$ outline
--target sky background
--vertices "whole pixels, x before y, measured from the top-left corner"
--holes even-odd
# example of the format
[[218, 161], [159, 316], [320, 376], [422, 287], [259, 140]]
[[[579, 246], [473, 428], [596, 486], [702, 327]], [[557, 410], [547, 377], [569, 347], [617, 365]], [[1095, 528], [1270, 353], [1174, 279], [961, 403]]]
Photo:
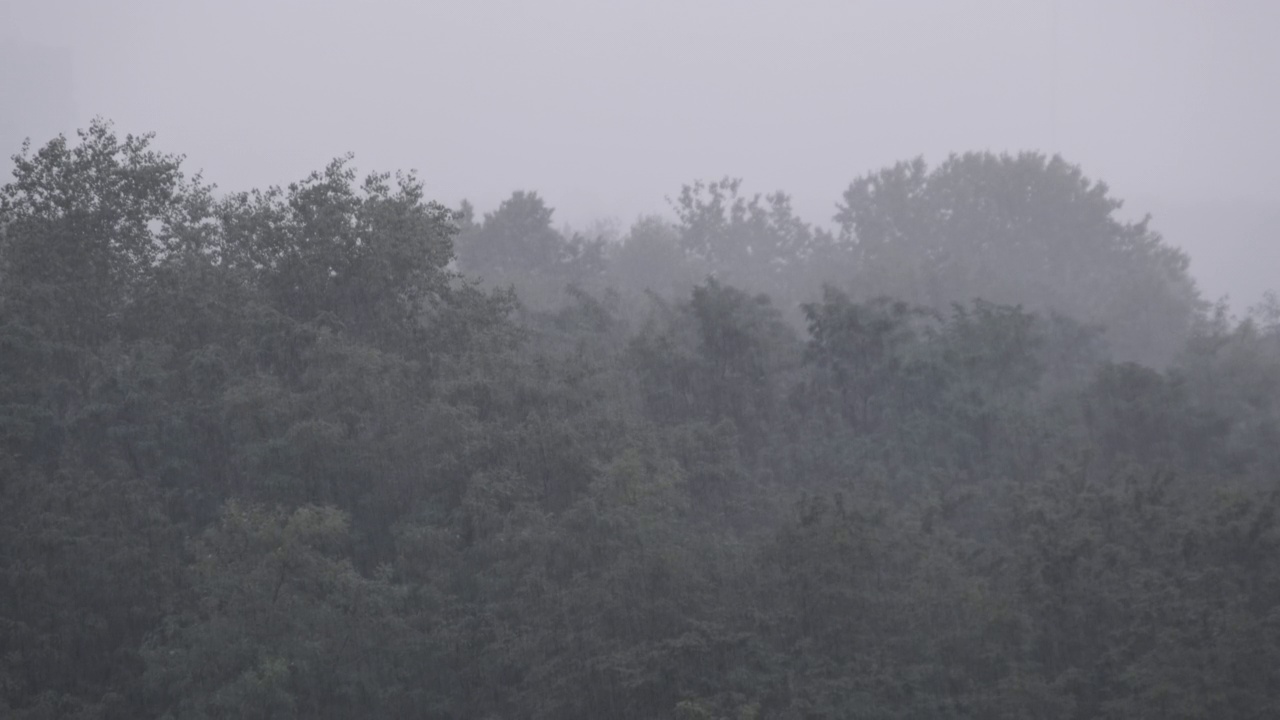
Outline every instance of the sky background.
[[255, 0], [0, 0], [0, 155], [9, 156], [27, 135], [39, 143], [105, 116], [122, 132], [156, 132], [158, 148], [187, 155], [187, 167], [229, 191], [289, 183], [348, 151], [362, 170], [418, 169], [430, 197], [453, 206], [465, 197], [486, 212], [516, 189], [536, 190], [554, 207], [558, 221], [582, 228], [606, 219], [623, 229], [642, 213], [667, 213], [666, 199], [692, 180], [741, 176], [748, 191], [786, 190], [805, 219], [827, 225], [850, 180], [894, 162], [919, 156], [935, 164], [952, 152], [1033, 150], [1061, 154], [1126, 201], [1126, 217], [1153, 214], [1153, 227], [1192, 256], [1192, 271], [1211, 300], [1226, 295], [1241, 309], [1280, 282], [1280, 2], [1028, 0], [1013, 2], [663, 0], [405, 1]]

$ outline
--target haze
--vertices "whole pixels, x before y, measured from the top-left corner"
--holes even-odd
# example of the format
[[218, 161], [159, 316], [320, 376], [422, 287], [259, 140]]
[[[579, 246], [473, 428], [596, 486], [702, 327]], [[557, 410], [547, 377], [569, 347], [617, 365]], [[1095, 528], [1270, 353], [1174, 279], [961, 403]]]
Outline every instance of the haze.
[[1271, 272], [1280, 262], [1275, 199], [1280, 191], [1280, 112], [1275, 98], [1280, 60], [1273, 39], [1280, 15], [1277, 3], [1063, 2], [902, 3], [804, 2], [325, 2], [109, 3], [6, 0], [0, 4], [0, 144], [7, 156], [28, 136], [37, 144], [106, 116], [123, 132], [158, 132], [158, 147], [188, 154], [187, 167], [228, 190], [290, 182], [350, 150], [362, 169], [417, 168], [431, 196], [452, 205], [465, 198], [487, 211], [516, 189], [535, 189], [556, 209], [556, 220], [581, 227], [607, 218], [624, 227], [642, 213], [669, 212], [665, 199], [696, 178], [743, 177], [748, 191], [786, 190], [803, 218], [828, 224], [841, 193], [853, 177], [920, 154], [932, 162], [965, 150], [1055, 151], [1109, 185], [1133, 216], [1154, 213], [1154, 227], [1193, 256], [1193, 272], [1210, 300], [1226, 295], [1240, 308], [1276, 285]]

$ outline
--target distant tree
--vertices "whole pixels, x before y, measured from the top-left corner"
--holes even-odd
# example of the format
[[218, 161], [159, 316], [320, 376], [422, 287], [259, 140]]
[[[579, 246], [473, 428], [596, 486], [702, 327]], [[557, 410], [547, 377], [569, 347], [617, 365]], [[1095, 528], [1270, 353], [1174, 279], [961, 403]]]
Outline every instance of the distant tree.
[[637, 297], [648, 290], [669, 299], [688, 294], [699, 279], [706, 276], [701, 271], [706, 265], [687, 255], [681, 245], [680, 231], [675, 225], [658, 216], [643, 217], [635, 223], [619, 244], [611, 248], [608, 257], [609, 279], [615, 286]]
[[686, 251], [726, 270], [741, 270], [746, 265], [756, 265], [763, 268], [774, 266], [776, 270], [789, 263], [797, 262], [813, 251], [821, 235], [793, 214], [789, 196], [781, 192], [747, 197], [740, 194], [742, 180], [726, 178], [715, 182], [697, 182], [683, 187], [679, 196], [672, 201], [682, 232], [682, 243]]
[[854, 254], [856, 270], [851, 285], [861, 295], [888, 295], [938, 309], [978, 297], [1002, 304], [1022, 304], [1035, 311], [1054, 310], [1086, 322], [1105, 325], [1110, 346], [1120, 359], [1167, 363], [1184, 341], [1203, 302], [1188, 271], [1189, 259], [1150, 229], [1147, 220], [1126, 223], [1115, 216], [1122, 203], [1109, 195], [1107, 185], [1087, 179], [1078, 167], [1035, 153], [1008, 155], [970, 153], [951, 157], [931, 172], [922, 160], [902, 163], [858, 179], [846, 190], [836, 220], [841, 224], [841, 241]]
[[553, 226], [552, 219], [553, 211], [536, 192], [517, 191], [501, 203], [498, 209], [485, 215], [480, 223], [472, 223], [471, 232], [458, 239], [458, 266], [467, 273], [508, 275], [518, 271], [533, 271], [552, 267], [559, 261], [562, 239]]
[[767, 293], [790, 320], [799, 320], [799, 304], [811, 294], [806, 285], [814, 273], [809, 263], [825, 256], [832, 239], [828, 232], [813, 227], [795, 215], [788, 195], [782, 192], [748, 196], [741, 194], [741, 180], [726, 178], [712, 183], [698, 182], [684, 186], [672, 203], [676, 215], [681, 248], [718, 280], [752, 291]]
[[1173, 375], [1193, 414], [1216, 416], [1226, 435], [1227, 466], [1249, 474], [1263, 487], [1269, 487], [1280, 468], [1280, 321], [1280, 309], [1273, 294], [1241, 321], [1233, 321], [1223, 308], [1201, 325], [1176, 363]]
[[559, 305], [565, 285], [589, 283], [604, 271], [604, 241], [575, 234], [567, 238], [554, 228], [552, 217], [554, 212], [536, 192], [517, 191], [501, 203], [497, 210], [485, 214], [481, 222], [475, 223], [470, 205], [466, 203], [458, 215], [462, 229], [456, 241], [458, 267], [462, 272], [479, 278], [491, 286], [513, 285], [525, 303], [540, 308], [549, 308]]

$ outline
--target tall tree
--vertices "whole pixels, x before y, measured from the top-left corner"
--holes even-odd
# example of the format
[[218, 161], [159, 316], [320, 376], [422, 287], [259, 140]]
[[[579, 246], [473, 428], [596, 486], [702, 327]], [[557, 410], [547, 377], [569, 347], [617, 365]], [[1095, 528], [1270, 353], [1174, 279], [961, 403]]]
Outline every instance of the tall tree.
[[1202, 304], [1184, 253], [1166, 244], [1146, 220], [1128, 223], [1116, 217], [1122, 202], [1110, 196], [1107, 185], [1087, 179], [1080, 169], [1059, 158], [1032, 153], [1013, 155], [970, 153], [953, 156], [931, 171], [921, 159], [897, 165], [857, 179], [846, 189], [836, 220], [841, 224], [841, 240], [855, 256], [856, 274], [851, 286], [860, 293], [885, 294], [940, 309], [978, 297], [1002, 304], [1022, 304], [1036, 311], [1055, 310], [1086, 322], [1104, 324], [1110, 344], [1119, 358], [1159, 363], [1168, 363], [1187, 336]]
[[3, 309], [11, 321], [37, 327], [47, 336], [82, 346], [94, 345], [109, 338], [122, 310], [134, 299], [157, 261], [173, 248], [167, 226], [187, 186], [179, 169], [180, 158], [150, 149], [151, 135], [118, 137], [109, 122], [95, 120], [73, 145], [62, 135], [33, 153], [28, 143], [14, 159], [14, 180], [0, 189], [0, 254], [3, 258]]

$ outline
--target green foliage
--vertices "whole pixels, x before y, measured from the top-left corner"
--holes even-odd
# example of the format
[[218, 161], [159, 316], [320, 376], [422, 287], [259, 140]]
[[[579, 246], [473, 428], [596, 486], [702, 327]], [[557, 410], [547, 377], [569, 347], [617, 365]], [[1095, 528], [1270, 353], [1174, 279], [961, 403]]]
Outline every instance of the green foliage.
[[794, 336], [766, 295], [753, 296], [710, 278], [694, 289], [690, 300], [673, 308], [660, 305], [647, 326], [631, 343], [630, 354], [641, 379], [641, 392], [651, 418], [660, 423], [730, 420], [753, 447], [758, 447], [767, 427], [778, 415], [783, 382], [797, 359]]
[[287, 514], [233, 503], [226, 505], [221, 520], [190, 548], [194, 559], [190, 589], [196, 598], [192, 608], [169, 617], [144, 648], [150, 703], [160, 717], [345, 717], [365, 713], [393, 715], [410, 709], [396, 685], [430, 656], [429, 646], [415, 646], [413, 622], [404, 605], [405, 595], [382, 574], [368, 579], [356, 571], [347, 556], [351, 540], [345, 516], [333, 508], [306, 506]]
[[450, 277], [445, 267], [452, 257], [452, 214], [441, 205], [423, 202], [421, 183], [412, 175], [372, 174], [356, 187], [356, 172], [347, 165], [348, 159], [339, 159], [302, 182], [264, 192], [243, 193], [230, 197], [215, 210], [223, 230], [215, 251], [223, 263], [251, 272], [265, 292], [267, 302], [296, 321], [309, 322], [323, 318], [371, 344], [403, 351], [420, 339], [419, 317], [425, 310], [446, 300]]
[[180, 158], [150, 150], [150, 135], [118, 137], [109, 123], [96, 119], [73, 146], [60, 136], [32, 154], [28, 145], [15, 157], [14, 180], [0, 189], [0, 241], [3, 245], [3, 301], [6, 314], [18, 323], [39, 328], [51, 337], [81, 345], [93, 345], [106, 339], [159, 259], [173, 249], [171, 222], [184, 193], [198, 191], [186, 184], [179, 170]]

